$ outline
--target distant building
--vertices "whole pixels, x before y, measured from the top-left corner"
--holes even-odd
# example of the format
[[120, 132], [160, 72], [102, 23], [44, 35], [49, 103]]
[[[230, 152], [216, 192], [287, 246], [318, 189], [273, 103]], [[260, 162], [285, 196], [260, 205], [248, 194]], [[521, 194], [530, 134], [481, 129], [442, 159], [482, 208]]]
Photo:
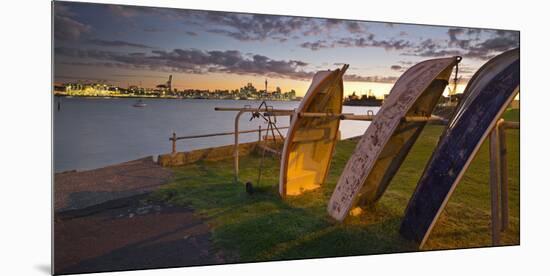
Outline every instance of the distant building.
[[53, 89], [54, 95], [65, 96], [77, 96], [92, 97], [96, 96], [105, 97], [152, 97], [175, 98], [200, 99], [236, 99], [257, 100], [261, 99], [270, 100], [293, 100], [297, 99], [295, 89], [288, 92], [282, 92], [281, 87], [276, 87], [275, 91], [259, 90], [251, 83], [247, 83], [244, 87], [232, 90], [226, 89], [217, 89], [213, 91], [196, 89], [191, 89], [179, 90], [172, 87], [172, 76], [170, 75], [167, 82], [156, 85], [154, 88], [145, 88], [140, 85], [132, 85], [128, 83], [127, 87], [123, 88], [103, 83], [82, 82], [66, 83], [53, 83]]
[[383, 100], [381, 99], [377, 99], [374, 95], [370, 89], [368, 93], [369, 94], [364, 94], [360, 97], [356, 95], [355, 91], [350, 95], [346, 98], [344, 100], [343, 105], [356, 106], [381, 106]]
[[291, 91], [284, 93], [286, 94], [286, 98], [289, 100], [295, 100], [297, 99], [295, 90], [293, 88]]

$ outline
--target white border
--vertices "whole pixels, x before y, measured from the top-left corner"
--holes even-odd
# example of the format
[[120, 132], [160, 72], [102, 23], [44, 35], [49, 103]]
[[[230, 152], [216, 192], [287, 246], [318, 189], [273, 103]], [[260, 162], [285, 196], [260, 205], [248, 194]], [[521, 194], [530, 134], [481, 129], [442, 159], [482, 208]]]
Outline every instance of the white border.
[[[521, 192], [521, 246], [511, 247], [461, 250], [280, 262], [154, 270], [119, 273], [105, 273], [100, 275], [181, 275], [187, 273], [198, 275], [286, 275], [302, 272], [310, 274], [371, 274], [474, 275], [518, 275], [535, 271], [544, 274], [550, 243], [547, 198], [550, 192], [544, 157], [548, 155], [545, 114], [549, 108], [548, 74], [548, 10], [543, 1], [524, 2], [486, 1], [369, 1], [365, 0], [313, 1], [280, 0], [272, 1], [219, 0], [181, 1], [155, 0], [101, 0], [106, 3], [120, 3], [156, 6], [339, 18], [466, 26], [521, 30]], [[50, 4], [49, 0], [3, 1], [0, 11], [2, 46], [0, 65], [2, 85], [0, 106], [1, 184], [0, 202], [1, 206], [0, 243], [1, 252], [0, 275], [46, 275], [50, 261], [50, 199], [51, 147], [50, 94]]]

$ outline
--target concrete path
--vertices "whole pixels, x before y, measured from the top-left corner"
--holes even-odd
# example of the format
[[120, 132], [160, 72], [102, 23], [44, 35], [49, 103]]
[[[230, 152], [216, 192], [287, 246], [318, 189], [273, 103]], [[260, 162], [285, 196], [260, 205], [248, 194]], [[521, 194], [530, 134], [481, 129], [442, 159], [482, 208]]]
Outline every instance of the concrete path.
[[200, 218], [196, 217], [190, 209], [161, 203], [147, 202], [145, 194], [122, 201], [116, 208], [101, 208], [94, 206], [99, 211], [91, 213], [84, 209], [57, 215], [55, 224], [54, 267], [55, 274], [66, 274], [90, 272], [112, 271], [187, 266], [223, 263], [223, 259], [219, 252], [212, 247], [210, 239], [211, 235], [208, 227]]
[[54, 181], [54, 190], [55, 208], [56, 212], [61, 211], [80, 209], [125, 197], [133, 196], [149, 192], [166, 183], [171, 178], [172, 174], [171, 170], [160, 166], [153, 161], [152, 157], [145, 158], [97, 169], [86, 171], [78, 171], [55, 174]]
[[212, 247], [210, 228], [188, 208], [160, 202], [152, 202], [147, 198], [150, 193], [169, 181], [172, 175], [171, 169], [164, 168], [154, 163], [152, 158], [146, 158], [88, 171], [55, 174], [54, 254], [54, 274], [65, 274], [185, 266], [223, 263], [224, 258]]

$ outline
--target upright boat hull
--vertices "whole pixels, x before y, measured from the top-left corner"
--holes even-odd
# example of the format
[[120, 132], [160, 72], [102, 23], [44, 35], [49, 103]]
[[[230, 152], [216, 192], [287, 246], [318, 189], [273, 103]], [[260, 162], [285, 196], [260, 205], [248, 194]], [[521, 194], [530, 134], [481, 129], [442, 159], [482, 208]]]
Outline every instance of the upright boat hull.
[[400, 229], [401, 235], [410, 240], [416, 241], [422, 247], [430, 233], [437, 219], [462, 176], [481, 145], [507, 107], [519, 91], [519, 50], [517, 49], [502, 54], [489, 61], [476, 73], [467, 86], [462, 100], [441, 137], [437, 147], [432, 156], [407, 207]]
[[[340, 119], [336, 117], [304, 117], [297, 115], [293, 117], [284, 145], [281, 160], [279, 191], [281, 196], [299, 195], [306, 191], [315, 189], [321, 186], [326, 178], [337, 138]], [[299, 114], [303, 112], [326, 113], [333, 113], [338, 114], [342, 112], [343, 90], [342, 74], [346, 67], [332, 71], [321, 71], [315, 74], [311, 85], [295, 113]]]
[[346, 164], [328, 205], [328, 212], [334, 218], [340, 221], [345, 219], [353, 207], [376, 202], [382, 195], [427, 122], [407, 122], [402, 119], [408, 116], [430, 116], [446, 85], [454, 67], [460, 62], [460, 56], [451, 58], [435, 59], [422, 62], [412, 67], [400, 77], [392, 89], [389, 96], [380, 109], [369, 127], [359, 142], [354, 152]]

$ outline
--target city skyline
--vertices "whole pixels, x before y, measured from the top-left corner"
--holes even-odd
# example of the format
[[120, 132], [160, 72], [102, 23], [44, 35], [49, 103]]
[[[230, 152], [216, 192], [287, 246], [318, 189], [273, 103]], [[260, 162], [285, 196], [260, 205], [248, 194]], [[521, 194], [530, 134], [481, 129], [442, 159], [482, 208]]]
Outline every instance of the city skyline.
[[363, 94], [370, 90], [380, 97], [389, 92], [395, 81], [407, 68], [425, 59], [457, 55], [463, 56], [459, 75], [461, 79], [458, 92], [462, 90], [468, 79], [485, 61], [499, 53], [519, 46], [519, 32], [513, 31], [404, 24], [376, 22], [250, 14], [114, 5], [62, 2], [54, 2], [54, 36], [55, 82], [73, 82], [77, 80], [103, 81], [118, 86], [140, 85], [144, 87], [152, 87], [165, 82], [168, 75], [174, 75], [173, 87], [179, 90], [190, 89], [237, 89], [247, 82], [261, 88], [265, 78], [269, 79], [268, 90], [273, 91], [278, 86], [284, 91], [295, 89], [298, 97], [304, 95], [315, 72], [320, 70], [335, 69], [346, 63], [350, 64], [350, 68], [344, 78], [346, 95], [355, 92]]

